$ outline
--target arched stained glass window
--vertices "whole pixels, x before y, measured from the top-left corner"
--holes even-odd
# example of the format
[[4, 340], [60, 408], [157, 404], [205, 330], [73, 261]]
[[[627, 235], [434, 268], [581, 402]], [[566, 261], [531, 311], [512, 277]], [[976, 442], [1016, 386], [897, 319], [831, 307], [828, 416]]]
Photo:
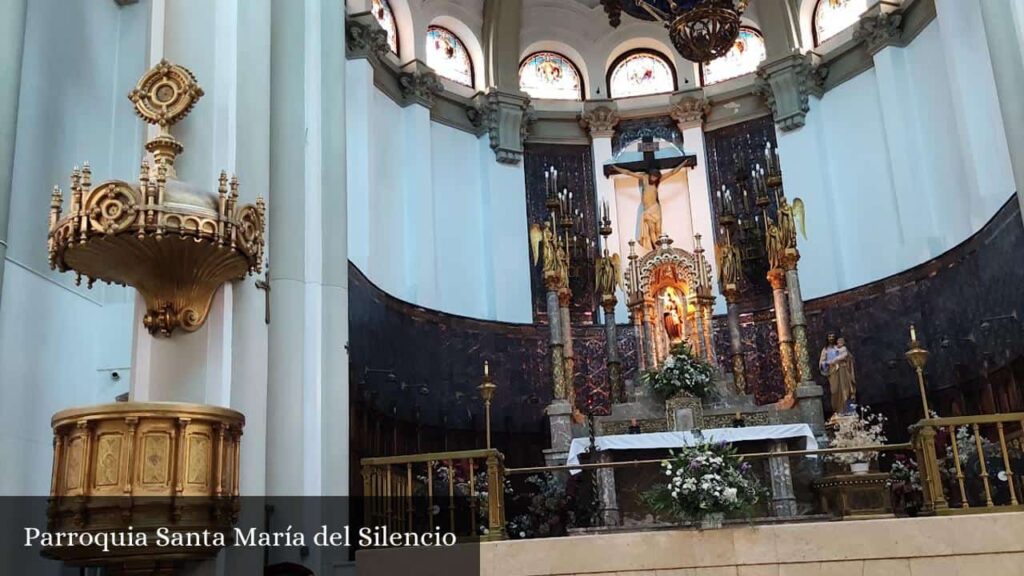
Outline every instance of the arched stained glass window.
[[818, 0], [813, 15], [813, 22], [814, 41], [816, 46], [829, 39], [856, 23], [868, 7], [868, 0]]
[[372, 0], [371, 5], [372, 12], [377, 21], [387, 34], [388, 45], [393, 53], [398, 54], [399, 48], [397, 25], [395, 17], [387, 0]]
[[701, 66], [703, 85], [707, 86], [756, 71], [758, 67], [767, 57], [765, 42], [760, 32], [755, 29], [747, 27], [742, 27], [733, 47], [727, 54]]
[[608, 80], [609, 86], [609, 94], [611, 98], [618, 98], [671, 92], [675, 90], [675, 75], [674, 70], [667, 59], [656, 52], [645, 50], [640, 50], [627, 53], [620, 57], [612, 67]]
[[448, 29], [438, 26], [430, 26], [427, 31], [426, 64], [440, 76], [469, 87], [473, 87], [473, 65], [467, 49], [461, 40]]
[[573, 100], [581, 100], [583, 92], [581, 76], [575, 65], [567, 58], [560, 54], [552, 52], [537, 52], [527, 57], [521, 65], [519, 75], [520, 89], [533, 98], [542, 99]]

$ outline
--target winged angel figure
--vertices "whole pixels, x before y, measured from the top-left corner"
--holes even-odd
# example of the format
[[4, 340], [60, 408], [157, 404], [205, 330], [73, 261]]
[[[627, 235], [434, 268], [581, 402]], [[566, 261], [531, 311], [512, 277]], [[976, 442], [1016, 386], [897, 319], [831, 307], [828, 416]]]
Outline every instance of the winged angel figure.
[[545, 280], [561, 276], [562, 270], [562, 263], [555, 245], [554, 233], [550, 222], [545, 222], [543, 227], [539, 224], [530, 225], [529, 235], [532, 251], [534, 267], [543, 259], [543, 276]]
[[615, 254], [609, 255], [607, 248], [604, 252], [604, 257], [598, 259], [596, 263], [595, 275], [596, 287], [597, 293], [603, 297], [607, 295], [614, 295], [616, 288], [624, 289], [621, 270], [621, 262], [619, 254]]
[[792, 204], [789, 204], [784, 195], [779, 200], [778, 219], [784, 248], [790, 248], [795, 249], [797, 244], [797, 223], [799, 223], [800, 234], [807, 240], [805, 206], [802, 198], [795, 198]]

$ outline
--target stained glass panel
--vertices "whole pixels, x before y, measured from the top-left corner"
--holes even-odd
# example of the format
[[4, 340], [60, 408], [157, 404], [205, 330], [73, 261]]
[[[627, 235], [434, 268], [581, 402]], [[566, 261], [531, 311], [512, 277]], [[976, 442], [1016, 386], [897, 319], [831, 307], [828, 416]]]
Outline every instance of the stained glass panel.
[[638, 52], [621, 59], [611, 73], [609, 80], [610, 97], [617, 98], [671, 92], [675, 89], [673, 73], [671, 66], [661, 55], [653, 52]]
[[856, 23], [868, 7], [868, 0], [818, 0], [813, 19], [816, 46], [836, 35]]
[[533, 98], [542, 99], [575, 100], [582, 100], [582, 84], [580, 76], [575, 67], [568, 58], [554, 52], [539, 52], [528, 56], [521, 66], [519, 75], [520, 83], [520, 89], [528, 94]]
[[705, 86], [710, 85], [756, 71], [760, 63], [766, 59], [766, 49], [763, 37], [756, 29], [743, 27], [740, 32], [733, 47], [727, 54], [703, 66], [703, 82]]
[[474, 86], [472, 61], [464, 44], [455, 34], [444, 28], [437, 26], [430, 26], [427, 31], [426, 62], [438, 75], [463, 85], [470, 87]]
[[389, 48], [393, 53], [398, 54], [398, 37], [396, 20], [389, 4], [387, 0], [372, 0], [371, 4], [371, 9], [374, 16], [382, 28], [386, 31]]

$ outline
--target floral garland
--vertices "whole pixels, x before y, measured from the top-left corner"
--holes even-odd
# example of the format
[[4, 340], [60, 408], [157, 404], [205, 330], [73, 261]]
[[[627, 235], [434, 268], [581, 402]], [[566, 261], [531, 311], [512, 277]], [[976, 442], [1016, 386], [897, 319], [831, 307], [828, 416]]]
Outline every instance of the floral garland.
[[641, 382], [648, 386], [656, 395], [663, 399], [669, 399], [681, 393], [693, 397], [703, 399], [713, 395], [713, 369], [711, 365], [694, 355], [688, 344], [682, 343], [673, 347], [660, 370], [648, 370], [641, 377]]
[[764, 491], [747, 462], [743, 462], [733, 447], [724, 443], [704, 443], [693, 446], [685, 447], [662, 464], [668, 481], [666, 485], [654, 488], [644, 493], [641, 498], [656, 514], [668, 513], [684, 518], [697, 520], [713, 514], [721, 514], [748, 509], [761, 500]]

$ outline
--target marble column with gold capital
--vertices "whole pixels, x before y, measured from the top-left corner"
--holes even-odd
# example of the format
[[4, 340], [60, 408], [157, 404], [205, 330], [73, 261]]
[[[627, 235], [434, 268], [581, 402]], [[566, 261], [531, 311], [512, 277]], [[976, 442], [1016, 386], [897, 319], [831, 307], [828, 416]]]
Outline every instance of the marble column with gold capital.
[[547, 294], [547, 311], [550, 333], [549, 345], [551, 357], [553, 392], [553, 398], [557, 400], [566, 400], [564, 344], [561, 326], [561, 313], [558, 288], [553, 282], [549, 282]]
[[824, 393], [823, 388], [816, 383], [810, 358], [806, 329], [806, 324], [797, 266], [800, 256], [799, 251], [795, 248], [787, 248], [783, 256], [789, 298], [790, 318], [794, 342], [794, 360], [798, 374], [799, 384], [796, 390], [796, 399], [802, 420], [811, 426], [816, 436], [822, 437], [825, 433], [823, 404], [822, 400]]
[[560, 325], [563, 347], [564, 372], [563, 376], [565, 395], [571, 405], [575, 407], [574, 378], [575, 371], [574, 364], [573, 338], [572, 334], [570, 308], [572, 294], [567, 287], [563, 287], [558, 293]]
[[723, 290], [727, 305], [727, 318], [730, 341], [730, 353], [735, 387], [738, 393], [743, 394], [747, 393], [747, 385], [745, 371], [745, 360], [743, 352], [741, 331], [737, 301], [739, 294], [739, 290], [735, 284], [727, 284]]
[[621, 373], [621, 362], [618, 350], [617, 328], [615, 318], [615, 308], [617, 304], [617, 298], [612, 294], [604, 294], [601, 304], [604, 310], [606, 345], [606, 359], [608, 375], [609, 391], [613, 403], [623, 403], [627, 401]]
[[794, 248], [789, 248], [785, 251], [783, 262], [785, 269], [785, 277], [789, 300], [790, 323], [792, 331], [795, 361], [800, 385], [814, 384], [814, 378], [809, 359], [808, 344], [806, 333], [806, 321], [804, 313], [797, 266], [800, 256], [799, 251]]
[[786, 295], [786, 279], [785, 270], [778, 268], [768, 271], [767, 278], [772, 288], [780, 351], [780, 356], [786, 391], [786, 398], [789, 403], [794, 402], [797, 385], [797, 372], [793, 350], [793, 341]]

